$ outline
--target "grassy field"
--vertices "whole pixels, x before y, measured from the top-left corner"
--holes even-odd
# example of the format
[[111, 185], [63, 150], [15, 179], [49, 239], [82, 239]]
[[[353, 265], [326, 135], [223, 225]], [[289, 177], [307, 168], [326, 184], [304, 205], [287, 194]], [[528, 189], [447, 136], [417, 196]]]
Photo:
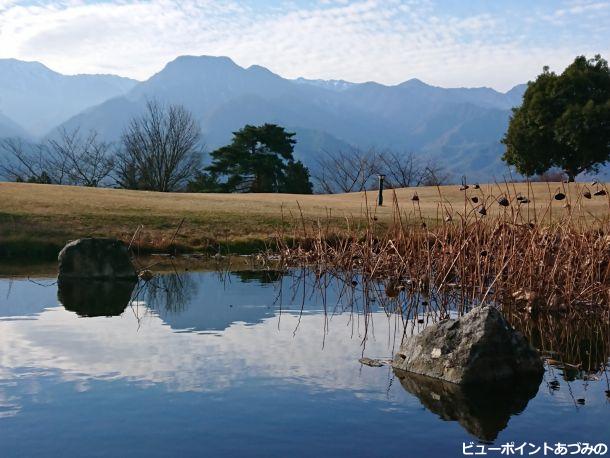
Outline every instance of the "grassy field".
[[[296, 224], [310, 227], [318, 221], [343, 228], [348, 220], [355, 224], [367, 222], [367, 216], [382, 226], [390, 222], [393, 214], [393, 190], [385, 190], [385, 206], [376, 207], [376, 192], [310, 196], [279, 194], [203, 194], [165, 193], [14, 183], [0, 183], [0, 256], [52, 257], [66, 241], [84, 236], [114, 236], [129, 242], [138, 228], [137, 245], [147, 251], [163, 251], [172, 245], [184, 250], [216, 252], [219, 248], [235, 252], [250, 252], [262, 247], [281, 227], [288, 228]], [[403, 214], [434, 220], [443, 220], [447, 214], [457, 215], [475, 209], [469, 198], [476, 196], [487, 205], [489, 217], [498, 212], [512, 211], [518, 204], [512, 200], [519, 193], [528, 196], [532, 202], [526, 207], [532, 219], [535, 211], [549, 219], [559, 217], [565, 210], [566, 201], [585, 218], [606, 217], [610, 203], [607, 196], [595, 196], [591, 199], [581, 198], [587, 188], [593, 193], [602, 187], [582, 184], [536, 183], [530, 185], [522, 184], [482, 185], [480, 190], [459, 191], [459, 186], [408, 188], [395, 190], [396, 198]], [[512, 202], [510, 207], [500, 207], [495, 201], [505, 194]], [[558, 191], [567, 194], [566, 200], [557, 201], [552, 198]], [[411, 201], [415, 192], [419, 197], [419, 203]], [[174, 238], [177, 227], [184, 218], [184, 223]]]

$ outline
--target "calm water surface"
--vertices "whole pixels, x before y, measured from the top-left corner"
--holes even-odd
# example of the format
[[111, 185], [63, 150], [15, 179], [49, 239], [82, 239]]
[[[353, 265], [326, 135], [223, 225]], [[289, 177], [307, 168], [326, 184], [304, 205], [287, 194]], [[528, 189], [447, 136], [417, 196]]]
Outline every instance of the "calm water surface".
[[293, 277], [242, 271], [234, 274], [192, 273], [160, 277], [129, 301], [131, 289], [108, 291], [92, 286], [82, 289], [62, 285], [61, 292], [51, 279], [0, 279], [0, 457], [70, 456], [386, 456], [441, 457], [462, 456], [462, 443], [549, 442], [610, 442], [610, 403], [607, 396], [608, 380], [604, 373], [568, 381], [560, 369], [549, 367], [541, 384], [530, 392], [505, 397], [460, 392], [456, 387], [395, 375], [389, 367], [373, 368], [359, 364], [359, 357], [390, 358], [402, 334], [401, 320], [375, 309], [366, 324], [361, 312], [345, 305], [350, 301], [332, 284], [322, 296], [295, 286]]

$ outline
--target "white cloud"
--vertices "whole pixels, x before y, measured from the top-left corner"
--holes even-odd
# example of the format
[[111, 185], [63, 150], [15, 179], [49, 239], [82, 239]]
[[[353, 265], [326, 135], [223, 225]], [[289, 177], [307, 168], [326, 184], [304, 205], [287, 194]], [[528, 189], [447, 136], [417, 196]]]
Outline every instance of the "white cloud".
[[[6, 0], [0, 0], [0, 56], [42, 61], [54, 69], [67, 73], [108, 72], [144, 79], [162, 68], [166, 62], [182, 54], [228, 55], [241, 65], [260, 64], [286, 77], [338, 78], [356, 81], [372, 80], [392, 84], [414, 77], [443, 86], [467, 86], [488, 85], [504, 89], [534, 77], [546, 63], [559, 70], [578, 54], [608, 53], [610, 46], [604, 38], [610, 30], [607, 3], [588, 1], [568, 2], [555, 11], [518, 12], [508, 8], [500, 14], [491, 10], [472, 13], [451, 12], [442, 4], [429, 1], [373, 0], [318, 0], [307, 6], [277, 2], [254, 8], [251, 2], [200, 0], [185, 2], [169, 0], [125, 0], [110, 2], [56, 1], [33, 5]], [[564, 33], [566, 21], [571, 25], [570, 36]]]

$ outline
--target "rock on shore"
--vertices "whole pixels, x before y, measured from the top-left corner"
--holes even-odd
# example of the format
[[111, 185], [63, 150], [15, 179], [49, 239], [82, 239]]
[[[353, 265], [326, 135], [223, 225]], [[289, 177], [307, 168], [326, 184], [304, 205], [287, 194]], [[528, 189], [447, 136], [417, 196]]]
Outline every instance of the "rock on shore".
[[62, 249], [58, 256], [59, 266], [59, 279], [66, 279], [124, 280], [137, 280], [137, 275], [126, 246], [119, 240], [107, 238], [83, 238], [69, 243]]
[[543, 363], [537, 352], [518, 331], [514, 330], [497, 309], [493, 307], [487, 306], [474, 309], [459, 319], [449, 319], [428, 327], [418, 334], [405, 338], [392, 363], [394, 368], [427, 376], [459, 384], [464, 384], [503, 381], [513, 378], [528, 376], [540, 377], [544, 370]]

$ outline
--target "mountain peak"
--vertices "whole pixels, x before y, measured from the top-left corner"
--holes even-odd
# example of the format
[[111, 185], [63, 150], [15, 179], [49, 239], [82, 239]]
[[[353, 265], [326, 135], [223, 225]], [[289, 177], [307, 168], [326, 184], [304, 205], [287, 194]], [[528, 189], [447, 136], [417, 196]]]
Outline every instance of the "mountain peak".
[[314, 79], [308, 79], [300, 77], [293, 80], [292, 81], [299, 84], [304, 84], [311, 85], [327, 89], [338, 91], [342, 91], [354, 86], [354, 83], [349, 82], [349, 81], [333, 79], [332, 80]]
[[180, 67], [188, 69], [195, 68], [200, 68], [204, 67], [225, 69], [230, 68], [240, 68], [231, 58], [224, 56], [215, 56], [203, 55], [199, 56], [189, 55], [183, 55], [177, 57], [166, 65], [166, 68], [175, 67]]
[[417, 88], [432, 87], [418, 78], [412, 78], [399, 84], [398, 86], [403, 87], [410, 87]]
[[3, 72], [8, 71], [24, 71], [33, 72], [56, 73], [43, 64], [39, 62], [35, 61], [25, 61], [13, 58], [4, 58], [0, 60], [0, 67], [2, 68]]

